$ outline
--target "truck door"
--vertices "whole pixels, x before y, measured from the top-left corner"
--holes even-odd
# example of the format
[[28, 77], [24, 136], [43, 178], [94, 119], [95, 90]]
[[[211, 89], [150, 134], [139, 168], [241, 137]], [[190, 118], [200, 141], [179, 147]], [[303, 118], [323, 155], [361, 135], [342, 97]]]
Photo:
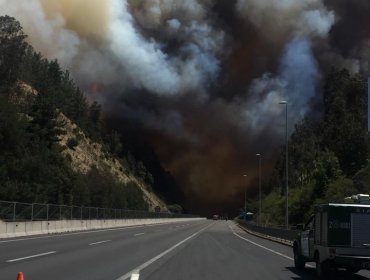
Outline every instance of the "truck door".
[[302, 255], [308, 258], [310, 257], [310, 248], [313, 244], [314, 232], [314, 217], [311, 217], [309, 221], [307, 223], [304, 228], [304, 230], [301, 234], [301, 247]]

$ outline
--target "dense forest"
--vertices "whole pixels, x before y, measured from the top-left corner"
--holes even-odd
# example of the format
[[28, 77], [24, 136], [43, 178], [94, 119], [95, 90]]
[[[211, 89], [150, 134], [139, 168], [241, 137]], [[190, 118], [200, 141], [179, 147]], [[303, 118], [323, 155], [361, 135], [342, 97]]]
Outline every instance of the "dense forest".
[[[323, 84], [323, 115], [319, 118], [307, 117], [297, 124], [289, 140], [289, 214], [290, 224], [303, 223], [312, 213], [314, 205], [326, 202], [343, 202], [346, 196], [361, 193], [370, 193], [369, 137], [367, 130], [367, 81], [359, 75], [352, 75], [346, 70], [332, 69], [325, 79]], [[270, 180], [264, 184], [263, 189], [262, 212], [261, 219], [263, 223], [283, 225], [285, 221], [285, 149], [284, 147], [276, 163]], [[249, 207], [253, 212], [258, 213], [258, 203], [250, 201]]]
[[[117, 181], [108, 174], [93, 168], [88, 174], [77, 174], [72, 170], [69, 162], [61, 153], [62, 148], [58, 143], [59, 137], [63, 132], [63, 124], [58, 119], [58, 115], [62, 113], [75, 123], [89, 137], [95, 141], [101, 143], [108, 152], [117, 157], [121, 162], [131, 173], [144, 182], [157, 188], [164, 175], [169, 176], [160, 166], [158, 161], [153, 162], [149, 169], [159, 172], [151, 174], [142, 161], [137, 160], [131, 151], [124, 144], [122, 135], [108, 128], [101, 116], [101, 107], [97, 102], [89, 103], [82, 92], [71, 78], [69, 72], [62, 69], [56, 60], [50, 61], [34, 50], [26, 41], [27, 37], [18, 21], [10, 16], [1, 16], [0, 21], [0, 200], [105, 207], [146, 210], [148, 206], [139, 187], [132, 183], [124, 184]], [[24, 94], [24, 85], [31, 87], [37, 94]], [[77, 145], [70, 142], [68, 146]]]

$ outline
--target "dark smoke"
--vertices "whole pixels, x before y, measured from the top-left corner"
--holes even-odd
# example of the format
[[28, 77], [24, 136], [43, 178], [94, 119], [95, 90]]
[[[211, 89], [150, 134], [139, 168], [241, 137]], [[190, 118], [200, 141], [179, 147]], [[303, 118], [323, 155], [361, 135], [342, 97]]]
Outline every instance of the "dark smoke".
[[176, 178], [187, 196], [187, 205], [195, 211], [209, 212], [218, 211], [227, 212], [242, 205], [244, 188], [247, 184], [251, 194], [257, 185], [257, 153], [263, 153], [263, 182], [266, 184], [276, 156], [283, 144], [284, 134], [284, 107], [278, 104], [281, 100], [288, 100], [290, 131], [303, 116], [315, 113], [321, 102], [321, 81], [331, 67], [345, 67], [354, 73], [369, 75], [370, 49], [370, 3], [366, 0], [349, 1], [341, 0], [148, 0], [111, 0], [107, 1], [59, 0], [52, 3], [48, 0], [10, 1], [0, 0], [0, 11], [15, 16], [23, 24], [32, 44], [50, 58], [58, 58], [71, 72], [90, 97], [104, 103], [107, 115], [116, 130], [129, 125], [135, 127], [137, 134], [154, 147], [163, 164]]

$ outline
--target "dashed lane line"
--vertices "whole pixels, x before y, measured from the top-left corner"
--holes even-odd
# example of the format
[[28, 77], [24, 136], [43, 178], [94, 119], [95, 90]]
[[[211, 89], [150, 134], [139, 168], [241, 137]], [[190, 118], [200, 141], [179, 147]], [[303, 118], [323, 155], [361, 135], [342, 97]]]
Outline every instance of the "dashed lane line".
[[90, 246], [96, 245], [104, 243], [110, 242], [113, 240], [103, 240], [105, 241], [101, 241], [88, 244]]
[[158, 255], [144, 263], [127, 273], [116, 279], [117, 280], [125, 280], [130, 278], [132, 274], [137, 273], [135, 272], [140, 271], [151, 265], [153, 263], [169, 253], [174, 250], [181, 245], [199, 234], [214, 224], [213, 222], [212, 224], [208, 225], [200, 230], [184, 239]]
[[51, 252], [42, 253], [34, 255], [23, 257], [15, 259], [7, 260], [6, 262], [10, 263], [24, 260], [28, 259], [35, 258], [48, 255], [54, 254], [57, 252], [55, 251], [49, 251]]

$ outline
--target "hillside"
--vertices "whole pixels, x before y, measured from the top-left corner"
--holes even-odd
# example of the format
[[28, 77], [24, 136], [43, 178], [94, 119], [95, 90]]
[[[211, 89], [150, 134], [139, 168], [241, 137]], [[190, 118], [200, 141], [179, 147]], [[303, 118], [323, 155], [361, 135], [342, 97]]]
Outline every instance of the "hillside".
[[[291, 224], [301, 223], [309, 218], [315, 205], [328, 202], [344, 202], [344, 198], [351, 195], [361, 193], [370, 193], [369, 134], [367, 127], [367, 82], [365, 78], [359, 75], [351, 75], [348, 70], [342, 70], [332, 69], [323, 82], [323, 114], [319, 117], [308, 116], [295, 126], [289, 140], [289, 220]], [[278, 157], [269, 181], [263, 178], [262, 219], [263, 224], [283, 225], [285, 221], [285, 205], [286, 201], [285, 188], [285, 147], [283, 146], [279, 157]], [[258, 214], [258, 199], [251, 199], [248, 208], [253, 212]]]
[[[152, 192], [148, 190], [148, 186], [132, 175], [130, 173], [120, 162], [117, 158], [113, 157], [108, 151], [104, 150], [103, 145], [100, 143], [92, 141], [82, 130], [62, 113], [60, 113], [59, 120], [63, 125], [63, 133], [61, 134], [59, 143], [63, 148], [62, 154], [70, 161], [72, 169], [76, 172], [86, 174], [94, 167], [103, 172], [108, 172], [113, 177], [125, 184], [132, 182], [139, 186], [144, 195], [144, 199], [147, 203], [150, 211], [154, 211], [155, 206], [160, 206], [161, 211], [168, 211], [166, 204]], [[71, 141], [75, 141], [75, 145], [70, 146]]]
[[154, 179], [143, 163], [132, 157], [128, 168], [126, 158], [118, 157], [117, 150], [123, 146], [117, 136], [113, 141], [109, 141], [114, 132], [104, 128], [104, 122], [101, 117], [102, 107], [96, 102], [89, 102], [70, 76], [69, 71], [61, 69], [57, 60], [49, 61], [37, 52], [25, 41], [26, 37], [19, 23], [13, 17], [4, 16], [0, 18], [0, 177], [0, 200], [16, 201], [31, 203], [46, 203], [140, 210], [153, 210], [158, 205], [162, 211], [168, 211], [166, 205], [152, 190], [151, 183]]

